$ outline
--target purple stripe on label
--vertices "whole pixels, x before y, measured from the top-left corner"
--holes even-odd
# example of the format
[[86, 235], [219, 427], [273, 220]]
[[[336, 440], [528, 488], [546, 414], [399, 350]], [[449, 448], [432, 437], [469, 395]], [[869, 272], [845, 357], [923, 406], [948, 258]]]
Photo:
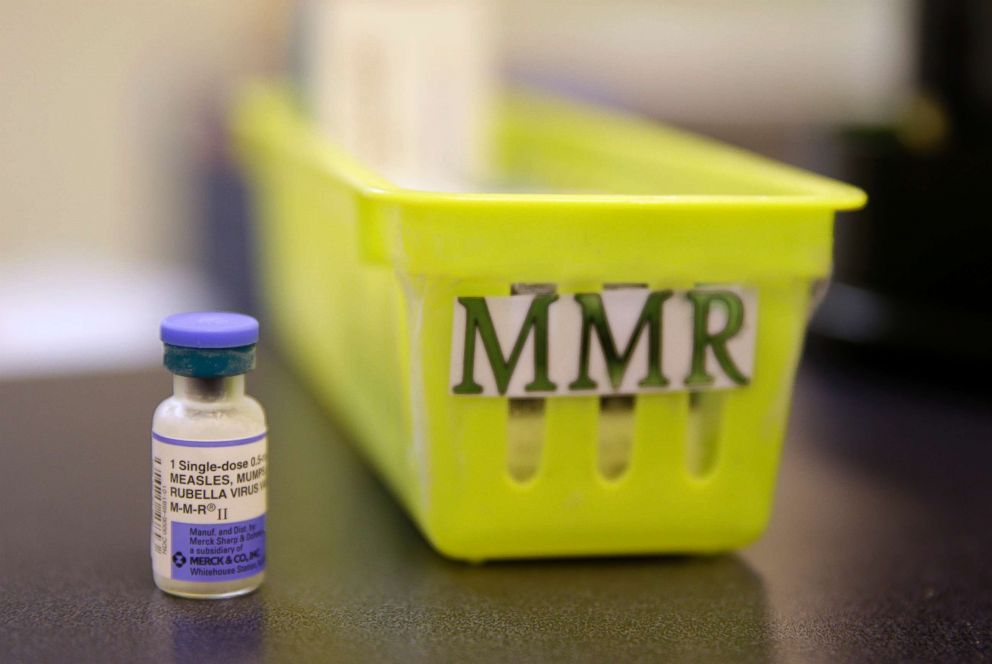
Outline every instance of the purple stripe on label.
[[174, 445], [190, 447], [227, 447], [243, 445], [253, 443], [261, 440], [266, 437], [267, 431], [254, 436], [240, 439], [209, 441], [196, 441], [172, 438], [161, 435], [153, 431], [152, 434], [153, 439], [163, 443]]
[[210, 524], [173, 522], [171, 546], [171, 579], [198, 582], [211, 582], [226, 581], [249, 577], [265, 570], [265, 515], [244, 521]]

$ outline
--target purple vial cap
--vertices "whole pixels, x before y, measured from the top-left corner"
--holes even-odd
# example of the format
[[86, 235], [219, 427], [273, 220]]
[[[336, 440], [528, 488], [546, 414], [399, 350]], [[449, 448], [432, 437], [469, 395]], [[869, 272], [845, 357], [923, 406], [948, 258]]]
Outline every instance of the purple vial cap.
[[256, 344], [259, 336], [259, 325], [256, 319], [248, 315], [230, 312], [190, 312], [169, 316], [162, 321], [160, 329], [161, 340], [166, 344], [173, 346], [210, 349], [235, 348]]

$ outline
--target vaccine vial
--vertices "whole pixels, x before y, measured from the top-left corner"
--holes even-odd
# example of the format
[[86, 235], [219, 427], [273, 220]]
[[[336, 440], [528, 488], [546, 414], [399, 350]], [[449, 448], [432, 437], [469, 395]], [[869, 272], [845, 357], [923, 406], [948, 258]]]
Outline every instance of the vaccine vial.
[[251, 316], [225, 312], [200, 312], [171, 315], [161, 323], [165, 367], [174, 374], [174, 393], [156, 408], [152, 426], [152, 508], [151, 553], [154, 583], [165, 592], [182, 597], [212, 599], [233, 597], [254, 591], [263, 582], [265, 563], [267, 441], [265, 415], [259, 403], [245, 394], [245, 374], [254, 368], [259, 325]]

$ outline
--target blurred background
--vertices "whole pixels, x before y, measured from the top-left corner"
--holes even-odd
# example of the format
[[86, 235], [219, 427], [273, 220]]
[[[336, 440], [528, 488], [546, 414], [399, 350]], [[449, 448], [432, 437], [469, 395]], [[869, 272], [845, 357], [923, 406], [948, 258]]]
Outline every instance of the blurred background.
[[[992, 104], [992, 5], [985, 0], [755, 0], [747, 3], [731, 0], [501, 0], [492, 3], [492, 63], [501, 81], [522, 83], [631, 111], [707, 134], [855, 184], [869, 191], [869, 209], [839, 219], [836, 281], [813, 326], [815, 335], [842, 347], [968, 362], [990, 358], [992, 346], [978, 341], [992, 331], [992, 320], [975, 301], [991, 284], [986, 251], [990, 233], [978, 200], [989, 169], [989, 111]], [[165, 313], [211, 307], [255, 310], [245, 192], [230, 153], [226, 124], [233, 96], [246, 77], [285, 76], [297, 81], [308, 103], [319, 106], [319, 74], [312, 66], [322, 40], [321, 2], [278, 0], [18, 2], [0, 2], [0, 152], [0, 377], [154, 366], [160, 361], [157, 322]]]

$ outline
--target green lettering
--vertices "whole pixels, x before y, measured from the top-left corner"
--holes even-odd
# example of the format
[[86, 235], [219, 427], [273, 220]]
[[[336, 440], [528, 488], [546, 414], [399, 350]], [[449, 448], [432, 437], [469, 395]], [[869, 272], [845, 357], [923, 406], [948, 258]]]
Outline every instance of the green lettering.
[[568, 387], [572, 390], [585, 390], [596, 389], [597, 384], [588, 373], [591, 349], [591, 332], [595, 331], [604, 355], [611, 384], [614, 389], [619, 389], [628, 365], [645, 326], [649, 329], [648, 345], [648, 373], [638, 384], [642, 387], [666, 387], [669, 382], [662, 372], [662, 326], [662, 305], [672, 294], [671, 290], [651, 292], [643, 307], [639, 318], [628, 342], [622, 353], [618, 351], [606, 314], [601, 295], [597, 293], [581, 293], [574, 296], [581, 307], [583, 319], [580, 352], [580, 364], [578, 376]]
[[[726, 347], [728, 341], [741, 331], [744, 321], [744, 308], [740, 297], [732, 291], [703, 290], [687, 292], [686, 296], [692, 303], [694, 308], [693, 329], [693, 345], [690, 371], [684, 382], [687, 387], [706, 386], [715, 383], [715, 378], [706, 371], [706, 348], [710, 347], [722, 370], [731, 380], [739, 385], [746, 385], [749, 381], [734, 363]], [[708, 324], [713, 303], [719, 303], [727, 313], [727, 322], [722, 330], [714, 334], [710, 334]]]
[[530, 332], [534, 331], [534, 380], [523, 387], [527, 392], [554, 391], [557, 386], [549, 380], [548, 363], [548, 308], [559, 297], [554, 294], [542, 294], [534, 297], [508, 359], [504, 358], [492, 320], [484, 297], [459, 297], [458, 302], [464, 307], [466, 318], [462, 381], [452, 389], [457, 394], [481, 394], [484, 390], [474, 379], [475, 340], [477, 330], [492, 369], [499, 393], [505, 394]]

